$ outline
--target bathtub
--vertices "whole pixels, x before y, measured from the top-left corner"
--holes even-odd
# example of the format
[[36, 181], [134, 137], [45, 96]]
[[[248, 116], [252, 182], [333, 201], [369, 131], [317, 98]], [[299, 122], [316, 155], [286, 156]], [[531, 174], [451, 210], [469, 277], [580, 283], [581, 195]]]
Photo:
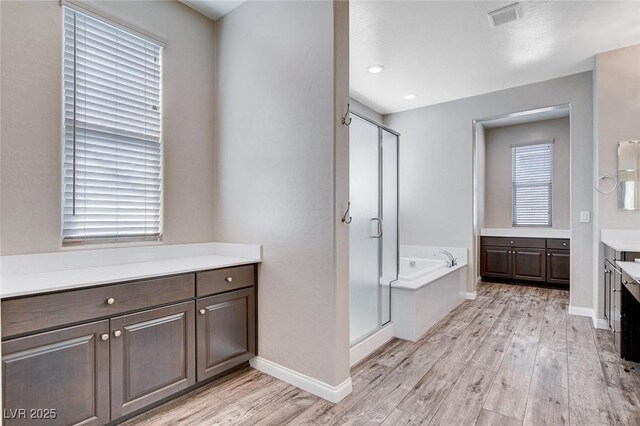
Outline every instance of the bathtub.
[[416, 341], [434, 325], [466, 299], [466, 268], [467, 262], [466, 249], [444, 248], [457, 258], [458, 264], [453, 267], [448, 267], [446, 256], [436, 253], [443, 248], [431, 247], [411, 246], [414, 250], [401, 250], [398, 279], [391, 284], [391, 313], [395, 336], [407, 340]]
[[446, 262], [445, 260], [437, 260], [406, 257], [401, 257], [399, 263], [399, 268], [398, 281], [407, 282], [418, 280], [435, 272], [447, 269]]

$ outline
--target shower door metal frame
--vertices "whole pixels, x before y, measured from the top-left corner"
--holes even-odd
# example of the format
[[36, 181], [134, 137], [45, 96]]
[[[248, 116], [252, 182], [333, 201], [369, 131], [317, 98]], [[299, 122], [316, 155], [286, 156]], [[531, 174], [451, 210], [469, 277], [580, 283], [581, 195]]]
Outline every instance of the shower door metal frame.
[[374, 330], [369, 333], [362, 336], [350, 343], [352, 346], [366, 339], [391, 322], [391, 306], [392, 300], [391, 288], [392, 284], [398, 280], [399, 268], [399, 199], [399, 163], [400, 133], [372, 119], [354, 111], [350, 111], [349, 113], [377, 127], [378, 129], [378, 188], [379, 197], [378, 210], [378, 216], [382, 221], [382, 235], [378, 242], [378, 285], [382, 277], [383, 259], [384, 220], [383, 211], [384, 202], [383, 181], [384, 172], [383, 167], [383, 130], [397, 137], [396, 148], [396, 224], [396, 278], [389, 283], [389, 292], [388, 321], [382, 323], [382, 299], [378, 299], [379, 307], [378, 311], [379, 321], [379, 326]]

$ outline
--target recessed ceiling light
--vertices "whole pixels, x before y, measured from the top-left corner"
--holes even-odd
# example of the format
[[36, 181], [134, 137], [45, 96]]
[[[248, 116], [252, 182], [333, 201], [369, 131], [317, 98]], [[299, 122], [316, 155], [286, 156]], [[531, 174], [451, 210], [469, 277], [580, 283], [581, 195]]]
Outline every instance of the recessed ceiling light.
[[385, 67], [383, 65], [377, 64], [373, 64], [375, 65], [371, 65], [366, 68], [367, 71], [372, 74], [377, 74], [383, 71]]
[[408, 100], [416, 99], [417, 95], [416, 93], [409, 93], [405, 95], [404, 94], [404, 98]]

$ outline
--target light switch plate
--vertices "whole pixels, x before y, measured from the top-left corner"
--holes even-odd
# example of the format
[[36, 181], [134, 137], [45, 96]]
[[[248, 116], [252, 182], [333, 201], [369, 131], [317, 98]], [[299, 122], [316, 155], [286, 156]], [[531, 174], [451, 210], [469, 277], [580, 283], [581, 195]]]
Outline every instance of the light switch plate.
[[585, 223], [589, 223], [590, 221], [590, 211], [580, 211], [580, 222]]

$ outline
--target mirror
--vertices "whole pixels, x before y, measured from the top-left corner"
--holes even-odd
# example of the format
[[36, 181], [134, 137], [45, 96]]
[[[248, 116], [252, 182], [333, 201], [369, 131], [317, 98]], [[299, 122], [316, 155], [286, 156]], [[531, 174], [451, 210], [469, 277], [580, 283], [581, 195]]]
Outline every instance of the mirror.
[[618, 145], [618, 191], [619, 209], [624, 210], [640, 210], [640, 140], [634, 140], [630, 141], [621, 141]]

